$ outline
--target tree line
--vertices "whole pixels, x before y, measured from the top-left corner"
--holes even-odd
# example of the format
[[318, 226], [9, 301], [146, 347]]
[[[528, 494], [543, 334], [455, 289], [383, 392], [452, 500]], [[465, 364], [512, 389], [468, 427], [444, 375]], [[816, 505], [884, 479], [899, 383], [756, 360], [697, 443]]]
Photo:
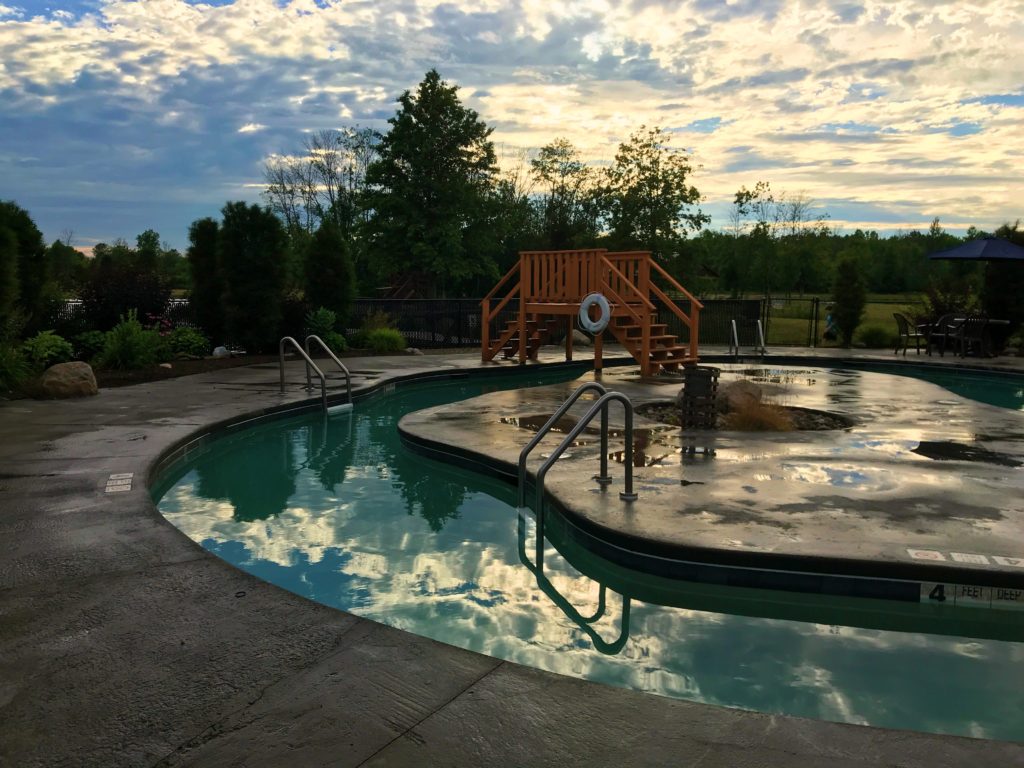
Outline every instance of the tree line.
[[[150, 229], [137, 236], [134, 248], [123, 241], [95, 246], [90, 260], [70, 246], [70, 237], [46, 246], [28, 213], [12, 202], [0, 204], [0, 323], [20, 317], [25, 328], [41, 329], [47, 323], [47, 306], [66, 295], [78, 295], [109, 326], [131, 303], [143, 318], [175, 288], [187, 288], [204, 329], [213, 340], [228, 339], [255, 349], [267, 347], [303, 313], [324, 306], [343, 319], [354, 295], [373, 295], [404, 280], [418, 296], [481, 296], [516, 261], [519, 250], [594, 247], [649, 250], [682, 282], [700, 295], [794, 295], [831, 292], [841, 263], [852, 262], [866, 290], [878, 293], [941, 291], [943, 282], [980, 295], [985, 273], [977, 267], [929, 262], [926, 254], [961, 242], [934, 221], [927, 232], [909, 232], [885, 239], [874, 232], [837, 233], [806, 197], [776, 193], [763, 180], [737, 190], [728, 227], [709, 230], [689, 153], [672, 145], [672, 132], [643, 126], [621, 144], [611, 162], [591, 165], [567, 139], [558, 138], [535, 151], [508, 158], [500, 170], [491, 128], [459, 100], [457, 89], [432, 69], [417, 87], [402, 94], [386, 133], [356, 127], [311, 134], [296, 153], [273, 156], [265, 165], [265, 206], [228, 201], [217, 218], [192, 222], [186, 256], [161, 244], [159, 235]], [[1017, 227], [1002, 228], [1016, 238]], [[985, 234], [972, 228], [967, 238]]]

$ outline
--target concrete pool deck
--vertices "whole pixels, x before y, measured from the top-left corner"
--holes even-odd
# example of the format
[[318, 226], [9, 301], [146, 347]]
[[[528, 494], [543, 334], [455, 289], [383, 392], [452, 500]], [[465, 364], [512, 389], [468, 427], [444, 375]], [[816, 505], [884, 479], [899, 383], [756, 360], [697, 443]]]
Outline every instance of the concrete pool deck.
[[[301, 368], [292, 365], [288, 394], [278, 394], [275, 366], [254, 366], [104, 391], [87, 401], [0, 401], [0, 754], [0, 766], [223, 765], [703, 765], [969, 766], [1024, 764], [1024, 745], [860, 727], [734, 710], [640, 694], [550, 674], [464, 651], [311, 603], [237, 570], [203, 550], [159, 516], [145, 486], [150, 467], [168, 449], [215, 424], [310, 400], [298, 385]], [[478, 354], [470, 353], [348, 360], [357, 392], [394, 377], [480, 368]], [[111, 476], [132, 474], [130, 490], [106, 492]], [[1005, 361], [1020, 372], [1022, 360]]]
[[[635, 503], [619, 500], [624, 474], [621, 406], [609, 406], [612, 485], [604, 490], [590, 479], [600, 467], [599, 421], [592, 423], [547, 475], [546, 490], [583, 535], [611, 545], [600, 552], [627, 565], [643, 567], [643, 555], [650, 555], [647, 569], [672, 575], [694, 569], [672, 571], [663, 559], [720, 566], [704, 570], [705, 579], [720, 583], [794, 587], [795, 574], [805, 574], [805, 590], [918, 599], [921, 583], [926, 596], [940, 583], [944, 600], [1024, 610], [1024, 414], [962, 398], [930, 382], [884, 373], [803, 366], [781, 368], [770, 363], [720, 364], [720, 387], [741, 379], [758, 383], [771, 403], [844, 415], [853, 426], [842, 430], [763, 432], [678, 429], [638, 415], [635, 423], [633, 484], [640, 497]], [[405, 440], [415, 447], [485, 465], [514, 477], [521, 448], [582, 382], [598, 379], [609, 390], [626, 394], [641, 413], [645, 404], [671, 401], [681, 384], [640, 378], [635, 367], [615, 368], [563, 384], [494, 393], [406, 415], [399, 426]], [[530, 476], [594, 402], [592, 394], [574, 404], [558, 428], [538, 445], [527, 464]], [[536, 506], [531, 488], [526, 505]]]

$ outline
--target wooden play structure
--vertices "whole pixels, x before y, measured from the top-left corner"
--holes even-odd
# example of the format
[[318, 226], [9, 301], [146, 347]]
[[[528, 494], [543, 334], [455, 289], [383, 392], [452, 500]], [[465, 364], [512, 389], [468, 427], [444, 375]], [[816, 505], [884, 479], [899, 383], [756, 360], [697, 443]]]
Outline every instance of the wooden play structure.
[[[538, 351], [560, 329], [566, 329], [566, 360], [572, 360], [572, 329], [582, 301], [590, 294], [599, 293], [606, 298], [610, 308], [610, 320], [605, 331], [595, 335], [595, 368], [600, 370], [604, 333], [610, 332], [640, 364], [643, 376], [679, 370], [682, 365], [697, 363], [700, 302], [655, 262], [649, 252], [609, 252], [604, 249], [521, 252], [519, 261], [482, 301], [482, 360], [491, 362], [500, 352], [507, 360], [516, 357], [522, 365], [529, 359], [536, 360]], [[657, 322], [659, 306], [676, 316], [688, 330], [688, 339], [684, 344], [668, 331], [667, 324]], [[492, 334], [492, 322], [509, 306], [516, 308], [514, 319]], [[689, 302], [689, 313], [683, 311], [670, 296], [668, 292]]]

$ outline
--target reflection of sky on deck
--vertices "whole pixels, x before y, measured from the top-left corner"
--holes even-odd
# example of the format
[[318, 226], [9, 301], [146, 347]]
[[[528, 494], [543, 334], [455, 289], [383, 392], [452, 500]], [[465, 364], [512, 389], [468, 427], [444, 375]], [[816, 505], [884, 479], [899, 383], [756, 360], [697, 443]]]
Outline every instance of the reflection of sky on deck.
[[[387, 402], [377, 398], [346, 418], [262, 427], [215, 447], [162, 498], [159, 509], [181, 530], [208, 549], [260, 577], [315, 600], [454, 645], [547, 670], [662, 694], [719, 704], [843, 721], [1003, 738], [1024, 739], [1021, 644], [756, 618], [633, 602], [627, 643], [615, 656], [598, 653], [587, 634], [538, 589], [535, 577], [519, 562], [515, 511], [510, 488], [406, 453], [395, 438], [396, 415]], [[682, 462], [674, 451], [674, 471], [692, 479], [710, 478], [717, 465], [746, 465], [743, 495], [783, 507], [805, 501], [808, 488], [851, 489], [884, 495], [902, 486], [896, 459], [930, 467], [936, 463], [908, 452], [929, 431], [896, 425], [886, 425], [881, 436], [858, 427], [841, 436], [841, 445], [826, 448], [816, 440], [771, 440], [748, 452], [737, 436], [717, 435], [715, 458]], [[595, 612], [599, 587], [548, 548], [545, 572], [560, 594], [583, 615]], [[791, 388], [805, 387], [825, 405], [839, 388], [848, 403], [867, 375], [844, 376], [833, 382], [820, 375], [781, 383], [805, 406]], [[614, 592], [594, 631], [608, 643], [619, 637], [623, 600]], [[927, 469], [916, 482], [952, 491], [964, 480], [957, 473]], [[695, 487], [715, 501], [720, 492], [711, 484]], [[526, 392], [513, 395], [528, 406], [536, 401]], [[406, 394], [400, 407], [413, 408], [415, 396]], [[991, 488], [1007, 505], [1006, 488]], [[735, 502], [734, 493], [721, 495], [722, 504]], [[532, 520], [526, 546], [532, 555]]]

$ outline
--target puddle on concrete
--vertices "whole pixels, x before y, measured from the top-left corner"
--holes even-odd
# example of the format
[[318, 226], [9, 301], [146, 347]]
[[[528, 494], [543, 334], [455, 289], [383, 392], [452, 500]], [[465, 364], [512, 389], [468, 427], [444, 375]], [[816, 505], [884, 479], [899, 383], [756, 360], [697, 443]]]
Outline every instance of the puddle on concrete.
[[1018, 467], [1024, 465], [1021, 461], [1010, 456], [991, 451], [982, 447], [946, 441], [921, 441], [917, 447], [911, 450], [915, 453], [939, 461], [964, 461], [986, 463], [1010, 467]]
[[[633, 452], [633, 467], [648, 467], [659, 464], [679, 451], [651, 440], [653, 435], [667, 430], [640, 429], [634, 429]], [[536, 433], [548, 422], [549, 416], [534, 415], [521, 417], [500, 417], [500, 423], [507, 424]], [[588, 425], [581, 436], [572, 443], [573, 447], [582, 447], [599, 442], [600, 430], [598, 426]], [[559, 434], [567, 434], [578, 424], [575, 419], [567, 416], [558, 420], [548, 431]], [[620, 449], [608, 453], [608, 459], [620, 464], [625, 462], [625, 449]], [[608, 435], [610, 444], [622, 441], [624, 432], [620, 429], [609, 429]]]

